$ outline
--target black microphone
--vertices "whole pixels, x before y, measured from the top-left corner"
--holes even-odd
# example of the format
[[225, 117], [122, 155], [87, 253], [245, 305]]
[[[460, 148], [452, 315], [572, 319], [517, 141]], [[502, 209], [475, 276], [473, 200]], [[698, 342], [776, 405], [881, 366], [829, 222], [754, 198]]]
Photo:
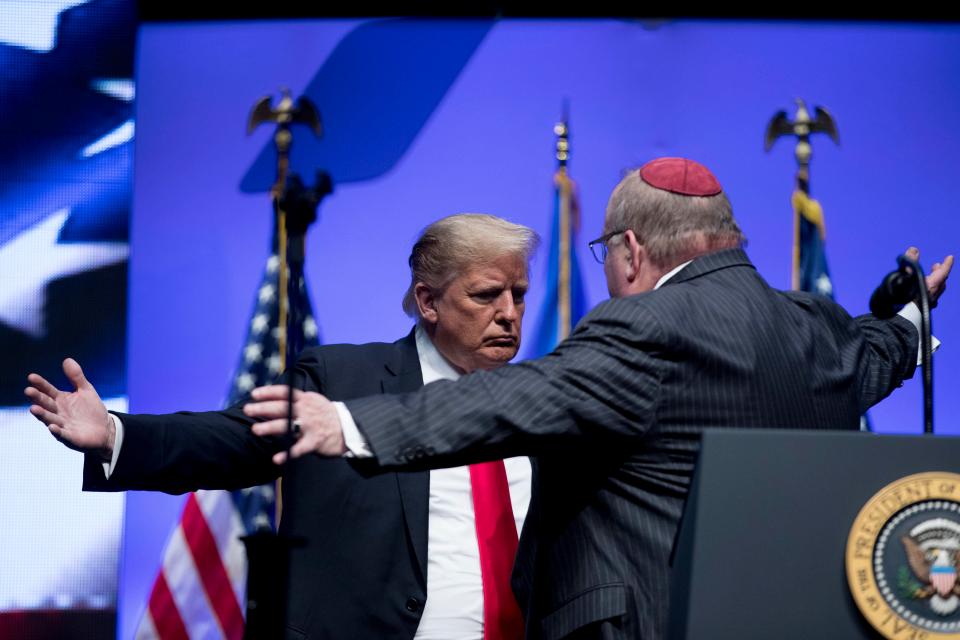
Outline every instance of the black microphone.
[[918, 295], [917, 278], [909, 260], [904, 256], [897, 257], [899, 268], [887, 275], [873, 293], [870, 299], [870, 309], [872, 314], [878, 318], [883, 319], [890, 318], [896, 314], [900, 307], [915, 299]]

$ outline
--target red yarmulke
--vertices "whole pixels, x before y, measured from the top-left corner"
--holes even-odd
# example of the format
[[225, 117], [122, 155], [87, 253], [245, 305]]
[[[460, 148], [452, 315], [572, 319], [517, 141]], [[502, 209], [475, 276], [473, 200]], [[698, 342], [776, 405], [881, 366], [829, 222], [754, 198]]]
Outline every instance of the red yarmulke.
[[713, 196], [721, 193], [722, 189], [718, 180], [706, 167], [692, 160], [681, 158], [659, 158], [649, 162], [639, 169], [639, 175], [646, 183], [655, 188], [686, 196]]

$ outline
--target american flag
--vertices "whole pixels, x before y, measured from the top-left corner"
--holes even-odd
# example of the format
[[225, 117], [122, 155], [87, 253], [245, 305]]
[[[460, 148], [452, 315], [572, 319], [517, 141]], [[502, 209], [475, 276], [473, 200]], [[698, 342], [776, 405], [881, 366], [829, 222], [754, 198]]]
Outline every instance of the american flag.
[[[240, 639], [243, 635], [246, 572], [246, 554], [239, 537], [260, 530], [275, 528], [276, 498], [275, 485], [269, 484], [238, 491], [199, 491], [188, 496], [181, 518], [165, 548], [162, 567], [157, 577], [136, 635], [138, 639], [178, 640], [183, 639]], [[278, 280], [280, 264], [274, 239], [272, 255], [268, 258], [247, 336], [229, 395], [227, 405], [241, 401], [254, 388], [273, 381], [284, 367], [284, 356], [279, 351], [279, 327]], [[291, 315], [290, 353], [297, 353], [301, 347], [318, 345], [318, 332], [302, 272], [290, 273], [291, 282], [289, 307]]]

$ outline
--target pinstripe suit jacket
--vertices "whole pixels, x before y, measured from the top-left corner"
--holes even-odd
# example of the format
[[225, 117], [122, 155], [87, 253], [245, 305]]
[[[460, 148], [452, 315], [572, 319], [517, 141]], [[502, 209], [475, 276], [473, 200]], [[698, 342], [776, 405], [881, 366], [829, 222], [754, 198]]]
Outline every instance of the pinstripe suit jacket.
[[661, 638], [665, 632], [669, 589], [669, 556], [694, 466], [701, 430], [716, 427], [857, 429], [860, 415], [914, 373], [918, 332], [902, 317], [883, 322], [869, 316], [853, 318], [827, 298], [771, 289], [740, 250], [726, 250], [699, 257], [656, 291], [606, 302], [592, 311], [554, 352], [543, 358], [424, 387], [419, 393], [346, 402], [382, 469], [439, 467], [523, 454], [536, 456], [533, 496], [514, 570], [513, 585], [526, 616], [528, 638], [589, 637]]

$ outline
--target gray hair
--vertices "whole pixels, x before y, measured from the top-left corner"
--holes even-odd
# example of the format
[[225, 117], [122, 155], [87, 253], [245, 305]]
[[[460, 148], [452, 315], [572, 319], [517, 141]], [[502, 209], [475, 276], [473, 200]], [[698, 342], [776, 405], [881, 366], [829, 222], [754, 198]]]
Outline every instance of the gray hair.
[[637, 170], [632, 170], [615, 188], [607, 205], [605, 227], [606, 233], [618, 230], [633, 230], [646, 249], [651, 261], [659, 267], [671, 267], [702, 254], [725, 248], [745, 246], [746, 239], [733, 217], [732, 207], [724, 191], [712, 196], [686, 196], [655, 188], [645, 182]]
[[414, 245], [408, 262], [411, 270], [411, 283], [403, 298], [403, 310], [411, 317], [420, 317], [415, 296], [415, 287], [418, 282], [423, 282], [436, 291], [441, 291], [457, 277], [473, 266], [494, 260], [503, 256], [516, 256], [528, 264], [540, 241], [539, 236], [531, 229], [488, 214], [465, 213], [445, 217], [427, 226], [422, 232]]

